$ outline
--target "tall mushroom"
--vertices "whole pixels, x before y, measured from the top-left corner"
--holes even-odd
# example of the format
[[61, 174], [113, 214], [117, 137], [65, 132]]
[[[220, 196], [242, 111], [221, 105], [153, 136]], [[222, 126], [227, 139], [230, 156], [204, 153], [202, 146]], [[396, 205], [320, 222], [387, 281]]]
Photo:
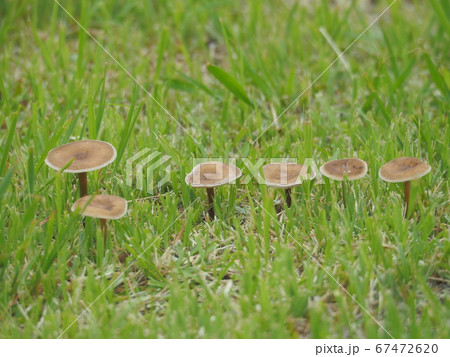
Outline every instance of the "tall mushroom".
[[106, 220], [119, 219], [125, 215], [127, 208], [127, 201], [121, 197], [108, 195], [96, 195], [94, 196], [88, 195], [80, 198], [73, 204], [72, 209], [74, 213], [77, 209], [81, 209], [81, 215], [100, 219], [101, 226], [104, 236], [105, 242], [107, 237], [107, 231]]
[[367, 172], [368, 168], [366, 162], [358, 158], [347, 158], [343, 159], [333, 160], [326, 163], [320, 167], [321, 174], [333, 180], [342, 181], [342, 194], [344, 206], [346, 206], [345, 193], [345, 180], [351, 181], [359, 179], [365, 176]]
[[53, 169], [59, 171], [70, 163], [70, 164], [63, 172], [78, 174], [80, 190], [80, 197], [88, 195], [87, 180], [87, 172], [98, 170], [106, 166], [115, 160], [117, 153], [113, 145], [103, 141], [91, 140], [81, 140], [60, 146], [54, 149], [49, 152], [45, 160], [46, 164]]
[[307, 166], [293, 163], [271, 163], [263, 166], [263, 170], [265, 182], [268, 187], [281, 188], [285, 190], [286, 196], [286, 203], [289, 208], [291, 205], [291, 188], [300, 185], [303, 181], [308, 179], [311, 180], [315, 178], [316, 174], [313, 169], [308, 177]]
[[382, 180], [393, 183], [400, 182], [404, 182], [404, 192], [405, 214], [405, 219], [407, 216], [409, 207], [410, 189], [410, 181], [413, 180], [418, 179], [427, 174], [431, 171], [431, 166], [425, 163], [421, 159], [410, 157], [401, 157], [391, 160], [382, 166], [379, 171], [379, 175]]
[[233, 165], [215, 161], [211, 161], [202, 163], [194, 167], [192, 171], [185, 177], [185, 182], [192, 187], [197, 188], [206, 188], [209, 206], [208, 212], [211, 220], [215, 219], [214, 204], [214, 188], [233, 182], [240, 177], [242, 173], [240, 169]]

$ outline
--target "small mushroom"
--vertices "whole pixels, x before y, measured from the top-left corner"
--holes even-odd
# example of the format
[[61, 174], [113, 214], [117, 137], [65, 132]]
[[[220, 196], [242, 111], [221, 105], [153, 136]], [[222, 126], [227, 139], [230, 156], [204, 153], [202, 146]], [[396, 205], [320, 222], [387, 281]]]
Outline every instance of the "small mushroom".
[[271, 163], [263, 166], [263, 170], [265, 182], [268, 187], [280, 188], [284, 189], [286, 194], [286, 203], [289, 208], [291, 205], [291, 188], [300, 185], [304, 180], [309, 179], [311, 180], [315, 178], [316, 174], [312, 169], [309, 177], [308, 178], [307, 166], [293, 163]]
[[78, 199], [73, 205], [71, 209], [73, 212], [81, 208], [81, 215], [100, 219], [101, 228], [103, 232], [105, 241], [107, 236], [107, 231], [106, 220], [119, 219], [125, 215], [127, 208], [127, 201], [121, 197], [108, 195], [87, 195]]
[[78, 174], [80, 189], [80, 197], [88, 195], [87, 182], [87, 172], [101, 169], [114, 161], [117, 155], [116, 149], [110, 144], [104, 141], [90, 140], [81, 140], [60, 146], [50, 151], [45, 160], [46, 164], [53, 169], [59, 171], [70, 163], [70, 165], [63, 172]]
[[379, 176], [383, 181], [395, 183], [403, 181], [404, 185], [405, 218], [407, 217], [409, 205], [410, 191], [410, 180], [418, 179], [427, 174], [431, 171], [431, 166], [425, 163], [421, 159], [410, 157], [401, 157], [391, 160], [382, 166], [379, 171]]
[[367, 172], [368, 168], [366, 162], [358, 158], [347, 158], [343, 159], [333, 160], [326, 163], [320, 167], [321, 174], [333, 180], [342, 181], [342, 194], [344, 206], [346, 206], [345, 193], [345, 180], [351, 181], [359, 179], [365, 176]]
[[215, 161], [202, 163], [194, 167], [192, 171], [185, 177], [185, 182], [192, 187], [197, 188], [206, 188], [209, 206], [208, 212], [211, 220], [215, 218], [214, 205], [214, 188], [233, 182], [240, 177], [242, 173], [240, 169], [233, 165]]

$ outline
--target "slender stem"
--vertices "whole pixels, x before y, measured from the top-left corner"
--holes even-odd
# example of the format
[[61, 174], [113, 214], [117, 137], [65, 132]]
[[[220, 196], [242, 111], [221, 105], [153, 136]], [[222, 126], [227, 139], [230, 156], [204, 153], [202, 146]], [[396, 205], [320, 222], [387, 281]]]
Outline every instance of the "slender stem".
[[100, 219], [100, 223], [102, 231], [104, 236], [104, 241], [106, 245], [107, 235], [107, 230], [106, 219]]
[[408, 214], [409, 207], [410, 193], [410, 181], [405, 181], [404, 184], [404, 193], [405, 211], [405, 218], [407, 218]]
[[344, 206], [345, 208], [346, 206], [345, 191], [345, 181], [342, 181], [342, 195]]
[[[79, 184], [80, 188], [80, 197], [86, 196], [88, 195], [87, 182], [87, 173], [85, 172], [81, 172], [83, 173], [78, 173]], [[83, 222], [82, 223], [84, 228], [85, 226], [85, 218], [83, 218]]]
[[78, 173], [79, 182], [80, 190], [80, 197], [82, 197], [88, 195], [87, 182], [87, 173], [85, 172], [81, 172], [83, 173]]
[[215, 216], [214, 207], [214, 188], [210, 187], [208, 187], [207, 189], [206, 187], [208, 198], [209, 208], [208, 210], [209, 216], [211, 220], [214, 220]]
[[288, 207], [291, 207], [291, 188], [287, 188], [285, 189], [286, 197], [286, 203]]

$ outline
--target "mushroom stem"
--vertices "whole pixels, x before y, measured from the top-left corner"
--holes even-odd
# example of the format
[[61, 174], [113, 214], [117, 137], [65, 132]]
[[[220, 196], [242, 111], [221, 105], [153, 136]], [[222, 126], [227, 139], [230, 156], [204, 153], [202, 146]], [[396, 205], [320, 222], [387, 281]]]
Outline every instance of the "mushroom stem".
[[207, 187], [206, 189], [207, 191], [209, 207], [208, 212], [211, 220], [214, 220], [215, 216], [214, 207], [214, 188], [210, 187]]
[[285, 192], [286, 194], [286, 203], [288, 207], [291, 207], [291, 188], [286, 188]]
[[85, 172], [80, 172], [82, 173], [78, 173], [79, 182], [80, 190], [80, 197], [86, 196], [88, 195], [87, 184], [87, 173]]
[[346, 207], [345, 191], [345, 183], [346, 182], [342, 181], [342, 195], [344, 207]]
[[407, 218], [409, 208], [410, 190], [410, 181], [405, 181], [404, 184], [404, 193], [405, 211], [405, 218]]
[[101, 230], [102, 230], [104, 237], [104, 241], [106, 244], [107, 236], [107, 230], [106, 219], [100, 219]]

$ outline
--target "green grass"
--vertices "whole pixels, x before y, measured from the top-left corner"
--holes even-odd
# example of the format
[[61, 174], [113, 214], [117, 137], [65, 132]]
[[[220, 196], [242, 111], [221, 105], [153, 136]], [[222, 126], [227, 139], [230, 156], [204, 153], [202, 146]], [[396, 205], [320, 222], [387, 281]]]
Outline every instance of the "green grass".
[[[120, 277], [62, 337], [271, 338], [383, 338], [390, 337], [317, 265], [319, 261], [394, 338], [450, 338], [448, 177], [450, 137], [449, 113], [449, 2], [400, 0], [344, 55], [347, 66], [338, 60], [254, 145], [252, 141], [337, 57], [333, 47], [343, 50], [391, 3], [387, 1], [183, 1], [60, 1], [188, 131], [198, 144], [178, 125], [51, 0], [35, 1], [0, 1], [0, 222], [0, 337], [21, 338], [26, 337], [57, 338], [116, 278]], [[300, 163], [310, 156], [319, 165], [330, 159], [357, 156], [369, 163], [369, 176], [349, 185], [347, 208], [342, 207], [340, 185], [327, 181], [295, 188], [291, 208], [276, 214], [274, 203], [283, 193], [241, 178], [239, 186], [219, 188], [216, 197], [216, 221], [205, 220], [206, 192], [189, 189], [183, 181], [197, 157], [236, 157], [238, 166], [248, 173], [241, 159], [297, 157]], [[89, 138], [110, 141], [118, 150], [117, 162], [88, 176], [91, 191], [119, 195], [129, 200], [129, 214], [119, 221], [110, 223], [110, 238], [104, 247], [99, 222], [90, 218], [83, 221], [69, 209], [79, 195], [74, 175], [56, 173], [43, 163], [49, 150], [72, 140]], [[171, 182], [151, 196], [125, 184], [125, 160], [146, 147], [172, 156]], [[402, 219], [402, 186], [380, 181], [377, 170], [385, 161], [404, 155], [420, 157], [432, 166], [431, 174], [412, 184], [413, 203], [409, 220]], [[311, 253], [313, 259], [292, 237]]]

